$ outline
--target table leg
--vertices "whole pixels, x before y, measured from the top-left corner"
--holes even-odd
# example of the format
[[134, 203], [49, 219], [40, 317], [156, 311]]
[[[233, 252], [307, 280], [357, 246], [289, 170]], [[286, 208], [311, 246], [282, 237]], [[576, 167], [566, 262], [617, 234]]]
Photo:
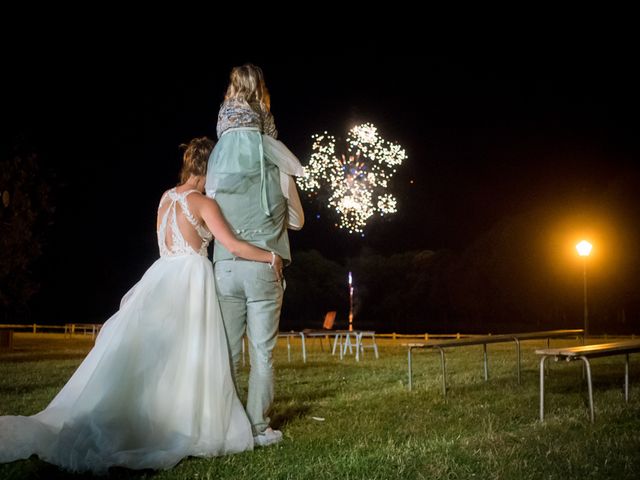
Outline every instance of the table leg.
[[[334, 336], [334, 341], [332, 351], [332, 355], [335, 355], [335, 353], [337, 346], [338, 342], [338, 338], [340, 335], [339, 333], [335, 333]], [[342, 344], [340, 342], [340, 348], [342, 348]]]
[[518, 384], [521, 384], [521, 354], [520, 343], [518, 339], [514, 337], [514, 341], [516, 345], [517, 367], [517, 378]]
[[485, 381], [488, 381], [488, 365], [487, 348], [487, 344], [483, 344], [483, 348], [484, 366], [484, 375]]
[[411, 391], [412, 389], [412, 347], [409, 347], [408, 350], [408, 390]]
[[351, 341], [351, 337], [352, 333], [348, 331], [345, 335], [345, 339], [343, 347], [343, 355], [346, 355], [347, 351], [347, 347], [349, 349], [349, 353], [353, 355], [353, 347]]
[[446, 397], [447, 390], [446, 389], [446, 370], [445, 357], [444, 350], [440, 347], [438, 347], [441, 357], [442, 378], [442, 382], [443, 396]]
[[300, 332], [301, 340], [301, 344], [303, 360], [303, 363], [306, 363], [307, 358], [306, 357], [306, 347], [305, 336], [303, 332]]
[[584, 356], [578, 357], [583, 360], [585, 367], [587, 379], [588, 387], [589, 404], [590, 414], [590, 419], [593, 424], [595, 419], [593, 399], [592, 384], [592, 379], [590, 365], [589, 360]]
[[540, 362], [540, 421], [543, 422], [544, 420], [544, 388], [545, 366], [545, 362], [548, 357], [543, 355]]
[[625, 400], [628, 404], [628, 398], [629, 378], [629, 355], [627, 352], [626, 356], [625, 369]]

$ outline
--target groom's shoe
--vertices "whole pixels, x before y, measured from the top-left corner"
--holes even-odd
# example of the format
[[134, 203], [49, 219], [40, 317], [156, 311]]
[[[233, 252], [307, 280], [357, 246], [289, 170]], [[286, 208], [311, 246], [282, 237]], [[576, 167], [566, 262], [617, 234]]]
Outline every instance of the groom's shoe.
[[258, 435], [254, 436], [254, 446], [266, 446], [274, 444], [282, 441], [283, 437], [282, 432], [278, 430], [274, 430], [269, 426], [265, 431]]

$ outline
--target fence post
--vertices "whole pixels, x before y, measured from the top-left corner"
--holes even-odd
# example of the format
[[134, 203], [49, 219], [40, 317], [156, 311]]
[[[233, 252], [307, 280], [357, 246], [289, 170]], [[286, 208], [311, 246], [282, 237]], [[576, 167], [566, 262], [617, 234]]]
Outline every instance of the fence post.
[[33, 334], [37, 333], [36, 332], [36, 325], [34, 322], [33, 327]]
[[0, 350], [6, 348], [11, 351], [13, 347], [13, 329], [2, 329], [0, 332]]

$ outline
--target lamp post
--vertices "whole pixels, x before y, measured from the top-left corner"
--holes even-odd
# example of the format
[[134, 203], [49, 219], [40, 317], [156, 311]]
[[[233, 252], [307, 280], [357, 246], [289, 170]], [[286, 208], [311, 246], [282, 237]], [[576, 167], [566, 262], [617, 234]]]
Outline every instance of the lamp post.
[[350, 272], [348, 273], [349, 293], [349, 331], [353, 331], [353, 292], [352, 277], [352, 273]]
[[588, 241], [584, 240], [575, 245], [579, 255], [583, 258], [583, 275], [584, 297], [584, 338], [586, 339], [588, 332], [588, 314], [587, 291], [587, 280], [586, 265], [587, 257], [589, 256], [592, 249], [592, 245]]

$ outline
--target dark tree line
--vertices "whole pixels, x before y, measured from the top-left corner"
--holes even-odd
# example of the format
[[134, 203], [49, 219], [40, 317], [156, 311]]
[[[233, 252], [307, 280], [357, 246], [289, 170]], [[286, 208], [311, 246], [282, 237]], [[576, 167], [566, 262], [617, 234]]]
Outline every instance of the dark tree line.
[[20, 145], [0, 159], [0, 296], [1, 322], [20, 323], [29, 321], [29, 301], [39, 288], [38, 276], [34, 272], [35, 264], [43, 252], [48, 228], [52, 222], [54, 210], [52, 196], [51, 176], [42, 168], [38, 154], [33, 148]]
[[[352, 270], [355, 284], [354, 307], [355, 327], [398, 332], [501, 332], [561, 328], [583, 328], [583, 267], [572, 242], [574, 231], [561, 220], [571, 214], [565, 209], [542, 206], [538, 209], [503, 219], [461, 251], [416, 251], [387, 255], [383, 255], [367, 250], [341, 264], [330, 261], [317, 252], [294, 252], [294, 262], [286, 272], [288, 284], [283, 311], [283, 324], [288, 328], [319, 328], [325, 311], [338, 309], [338, 328], [346, 328], [349, 308], [347, 272]], [[592, 223], [597, 249], [588, 261], [590, 332], [595, 333], [640, 333], [640, 174], [632, 173], [612, 183], [602, 196], [583, 215]]]

